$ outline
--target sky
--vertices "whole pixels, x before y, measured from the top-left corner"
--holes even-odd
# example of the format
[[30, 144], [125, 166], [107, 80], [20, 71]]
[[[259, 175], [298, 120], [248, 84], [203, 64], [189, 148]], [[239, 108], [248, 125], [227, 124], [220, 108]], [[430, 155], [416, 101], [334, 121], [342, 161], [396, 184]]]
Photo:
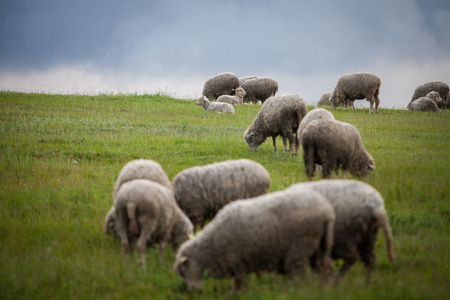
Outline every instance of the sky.
[[[129, 1], [107, 0], [82, 0], [72, 1], [50, 0], [1, 0], [0, 5], [0, 90], [62, 94], [149, 94], [160, 93], [183, 99], [195, 99], [200, 97], [205, 80], [222, 72], [232, 72], [239, 77], [248, 76], [272, 77], [279, 83], [279, 94], [297, 93], [309, 104], [316, 104], [322, 94], [333, 89], [340, 76], [357, 72], [371, 72], [381, 77], [380, 107], [393, 108], [405, 108], [417, 86], [429, 81], [442, 80], [450, 85], [450, 1], [446, 0], [370, 0], [318, 0], [314, 1], [256, 0], [165, 0], [137, 0]], [[367, 101], [355, 101], [356, 106], [367, 107]]]

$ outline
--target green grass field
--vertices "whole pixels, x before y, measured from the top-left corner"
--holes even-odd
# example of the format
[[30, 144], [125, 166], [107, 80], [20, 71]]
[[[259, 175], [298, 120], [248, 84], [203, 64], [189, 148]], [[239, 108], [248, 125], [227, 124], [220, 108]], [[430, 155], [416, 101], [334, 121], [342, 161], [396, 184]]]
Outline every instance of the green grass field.
[[[339, 286], [321, 290], [317, 275], [309, 273], [304, 282], [275, 274], [251, 275], [245, 288], [235, 294], [230, 280], [205, 279], [203, 292], [191, 294], [185, 291], [181, 280], [172, 269], [175, 254], [167, 247], [163, 263], [159, 262], [157, 249], [149, 249], [147, 256], [147, 272], [140, 270], [135, 254], [129, 266], [124, 266], [120, 243], [103, 234], [104, 216], [112, 205], [112, 192], [116, 177], [125, 163], [136, 158], [148, 158], [159, 162], [171, 179], [183, 169], [229, 159], [248, 158], [260, 163], [270, 172], [272, 180], [271, 191], [278, 191], [298, 182], [307, 181], [301, 154], [295, 157], [281, 151], [273, 153], [270, 139], [255, 152], [250, 152], [243, 139], [243, 133], [259, 111], [259, 105], [238, 106], [234, 115], [208, 113], [189, 100], [178, 100], [162, 95], [102, 95], [96, 96], [31, 94], [0, 92], [0, 298], [5, 299], [309, 299], [449, 299], [450, 291], [450, 110], [438, 114], [382, 109], [376, 115], [369, 114], [368, 109], [332, 111], [336, 119], [354, 124], [360, 132], [366, 149], [375, 159], [376, 169], [365, 181], [373, 186], [383, 195], [394, 234], [397, 259], [395, 264], [389, 264], [384, 245], [384, 236], [380, 233], [377, 243], [377, 261], [371, 284], [365, 285], [363, 267], [359, 263], [349, 272]], [[277, 149], [283, 149], [280, 137]]]

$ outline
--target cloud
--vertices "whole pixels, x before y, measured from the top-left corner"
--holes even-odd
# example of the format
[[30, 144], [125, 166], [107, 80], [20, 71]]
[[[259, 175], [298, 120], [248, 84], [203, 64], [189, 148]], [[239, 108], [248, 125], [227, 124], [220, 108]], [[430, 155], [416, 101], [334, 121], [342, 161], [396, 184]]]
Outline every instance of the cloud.
[[59, 92], [131, 92], [170, 91], [184, 98], [197, 98], [207, 78], [221, 72], [233, 72], [239, 76], [255, 75], [273, 77], [280, 83], [280, 92], [292, 92], [300, 94], [309, 101], [315, 101], [325, 92], [331, 90], [339, 77], [344, 74], [363, 71], [375, 73], [382, 78], [381, 106], [403, 105], [417, 85], [433, 80], [449, 81], [450, 43], [450, 4], [445, 1], [429, 0], [425, 6], [421, 1], [406, 0], [390, 1], [288, 1], [283, 0], [201, 1], [149, 1], [137, 0], [132, 3], [106, 0], [63, 3], [59, 1], [5, 1], [0, 4], [0, 89]]

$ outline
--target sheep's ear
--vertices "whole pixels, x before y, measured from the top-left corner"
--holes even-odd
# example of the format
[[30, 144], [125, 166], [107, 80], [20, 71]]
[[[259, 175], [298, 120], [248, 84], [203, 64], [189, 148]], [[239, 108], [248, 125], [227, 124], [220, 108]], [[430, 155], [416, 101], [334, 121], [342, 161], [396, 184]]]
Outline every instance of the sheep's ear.
[[235, 92], [236, 90], [237, 89], [233, 89], [231, 90]]
[[188, 239], [192, 239], [194, 236], [193, 232], [192, 234], [191, 232], [188, 237], [190, 238]]
[[189, 259], [185, 256], [181, 256], [179, 259], [179, 262], [183, 264], [187, 262], [188, 260]]

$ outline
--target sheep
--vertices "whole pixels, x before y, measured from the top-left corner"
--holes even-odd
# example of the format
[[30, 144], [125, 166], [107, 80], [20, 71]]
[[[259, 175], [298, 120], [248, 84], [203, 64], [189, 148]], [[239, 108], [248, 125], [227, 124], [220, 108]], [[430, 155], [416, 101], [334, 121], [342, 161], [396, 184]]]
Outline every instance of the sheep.
[[159, 163], [155, 161], [147, 159], [138, 159], [127, 162], [121, 170], [116, 181], [114, 188], [114, 199], [121, 185], [126, 182], [137, 179], [145, 179], [153, 181], [159, 183], [168, 188], [172, 190], [172, 185], [167, 175]]
[[179, 245], [193, 235], [194, 229], [192, 223], [186, 218], [181, 210], [177, 206], [172, 192], [168, 189], [160, 184], [144, 179], [137, 179], [124, 183], [118, 191], [114, 200], [115, 218], [114, 229], [121, 240], [126, 260], [127, 262], [131, 248], [130, 243], [137, 238], [137, 247], [141, 266], [145, 269], [145, 261], [144, 252], [148, 244], [155, 243], [159, 243], [160, 247], [159, 252], [160, 260], [162, 261], [165, 244], [169, 243], [175, 252]]
[[257, 78], [257, 76], [247, 76], [243, 77], [240, 77], [239, 80], [239, 86], [243, 86], [242, 85], [246, 80], [253, 79]]
[[438, 92], [433, 91], [428, 93], [425, 97], [421, 97], [417, 99], [414, 100], [408, 104], [407, 109], [413, 111], [434, 112], [440, 112], [440, 111], [439, 107], [443, 107], [443, 102], [441, 98], [440, 97]]
[[306, 175], [310, 181], [314, 177], [315, 164], [322, 165], [322, 178], [329, 178], [331, 170], [335, 170], [337, 175], [340, 166], [343, 171], [343, 176], [345, 179], [345, 173], [348, 169], [356, 177], [367, 176], [373, 171], [375, 167], [373, 158], [364, 148], [359, 132], [353, 125], [335, 120], [312, 120], [304, 129], [302, 135], [303, 158], [306, 170]]
[[379, 96], [381, 81], [377, 75], [369, 73], [354, 73], [352, 74], [343, 75], [338, 81], [330, 97], [330, 101], [334, 109], [342, 102], [344, 106], [345, 111], [349, 100], [350, 102], [351, 100], [353, 111], [355, 111], [354, 102], [357, 99], [365, 99], [370, 102], [370, 113], [373, 113], [373, 105], [375, 101], [375, 113], [378, 113], [378, 107], [380, 103]]
[[261, 195], [268, 192], [270, 185], [270, 176], [267, 170], [259, 163], [246, 159], [239, 159], [214, 163], [204, 166], [198, 166], [186, 169], [177, 174], [172, 182], [174, 190], [176, 202], [193, 223], [196, 228], [198, 226], [203, 227], [206, 220], [211, 219], [217, 212], [222, 207], [232, 201], [239, 199], [243, 199]]
[[[168, 177], [164, 171], [160, 164], [152, 160], [146, 159], [138, 159], [127, 162], [121, 170], [116, 181], [114, 188], [113, 194], [113, 198], [115, 198], [118, 191], [122, 184], [129, 181], [137, 179], [146, 179], [161, 184], [169, 189], [173, 192], [172, 184]], [[114, 230], [114, 223], [116, 218], [114, 206], [108, 212], [105, 218], [104, 229], [105, 233], [114, 237], [117, 236], [116, 232]]]
[[228, 103], [234, 105], [239, 105], [243, 104], [243, 99], [246, 94], [245, 90], [241, 87], [232, 90], [236, 93], [235, 94], [234, 96], [226, 95], [222, 95], [217, 98], [217, 102], [223, 102]]
[[344, 275], [356, 262], [360, 260], [365, 264], [367, 282], [369, 282], [376, 258], [375, 244], [379, 227], [383, 230], [384, 234], [388, 258], [392, 263], [395, 262], [395, 257], [392, 232], [384, 206], [384, 200], [378, 191], [369, 185], [361, 181], [353, 180], [336, 179], [334, 180], [322, 180], [313, 182], [299, 183], [292, 186], [306, 187], [322, 194], [334, 208], [336, 216], [334, 231], [334, 238], [332, 254], [332, 259], [342, 259], [344, 262], [343, 266], [335, 273], [334, 279], [334, 283], [338, 283]]
[[305, 269], [309, 265], [320, 274], [323, 285], [327, 285], [332, 271], [330, 252], [332, 248], [335, 216], [333, 209], [326, 199], [318, 193], [301, 187], [290, 188], [290, 189], [230, 203], [220, 210], [213, 220], [209, 223], [191, 239], [187, 241], [179, 248], [174, 265], [174, 269], [184, 281], [188, 290], [194, 289], [201, 290], [202, 278], [205, 271], [210, 278], [234, 278], [235, 289], [239, 289], [245, 283], [247, 274], [254, 272], [258, 274], [265, 271], [298, 276], [303, 279], [305, 274]]
[[214, 112], [236, 113], [235, 112], [234, 108], [231, 104], [223, 102], [211, 102], [204, 96], [200, 96], [202, 97], [199, 97], [196, 103], [196, 105], [198, 105], [202, 106], [205, 111]]
[[221, 73], [210, 78], [205, 82], [203, 90], [201, 94], [209, 99], [216, 99], [222, 95], [231, 95], [233, 89], [237, 89], [240, 86], [239, 79], [236, 75], [230, 72], [225, 73]]
[[[449, 94], [449, 85], [446, 83], [442, 81], [434, 81], [432, 82], [428, 82], [421, 85], [416, 88], [412, 97], [410, 103], [419, 98], [424, 97], [430, 92], [434, 91], [439, 93], [440, 98], [443, 100], [447, 99], [447, 98]], [[439, 108], [444, 108], [445, 104], [443, 102]]]
[[308, 112], [305, 116], [300, 123], [297, 133], [297, 135], [300, 144], [302, 143], [302, 139], [301, 137], [304, 129], [312, 120], [323, 119], [330, 119], [334, 120], [335, 118], [333, 114], [329, 111], [325, 109], [320, 108], [316, 108]]
[[249, 79], [244, 81], [241, 86], [246, 91], [246, 95], [244, 98], [244, 102], [251, 102], [256, 103], [260, 100], [263, 104], [266, 99], [276, 94], [278, 90], [278, 83], [274, 79], [266, 77], [256, 77], [258, 78]]
[[319, 100], [317, 104], [317, 106], [330, 106], [332, 105], [330, 101], [328, 100], [330, 100], [331, 92], [326, 92], [328, 93], [324, 93]]
[[297, 132], [300, 122], [307, 113], [307, 108], [305, 102], [299, 95], [293, 94], [286, 94], [284, 95], [271, 97], [265, 101], [256, 117], [252, 123], [247, 129], [244, 134], [244, 138], [251, 151], [257, 151], [258, 147], [271, 135], [273, 143], [273, 152], [277, 151], [276, 142], [276, 138], [279, 134], [282, 138], [285, 151], [288, 151], [286, 138], [289, 141], [291, 154], [297, 156], [299, 145], [297, 137]]

